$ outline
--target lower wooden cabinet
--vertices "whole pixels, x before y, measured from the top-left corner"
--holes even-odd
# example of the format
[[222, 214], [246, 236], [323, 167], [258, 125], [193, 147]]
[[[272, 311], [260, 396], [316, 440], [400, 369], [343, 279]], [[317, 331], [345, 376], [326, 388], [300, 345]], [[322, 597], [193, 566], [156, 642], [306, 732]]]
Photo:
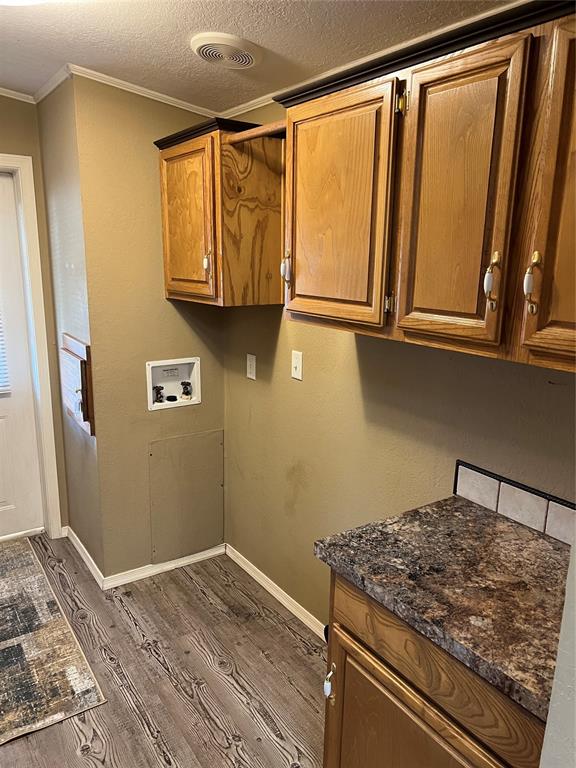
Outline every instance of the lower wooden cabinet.
[[538, 768], [544, 733], [544, 723], [509, 698], [467, 667], [347, 581], [333, 574], [329, 651], [329, 670], [332, 689], [326, 705], [324, 768]]
[[325, 751], [325, 768], [444, 768], [505, 768], [504, 764], [494, 759], [408, 685], [389, 668], [366, 650], [338, 625], [333, 625], [331, 639], [331, 658], [336, 672], [333, 679], [334, 694], [328, 705]]

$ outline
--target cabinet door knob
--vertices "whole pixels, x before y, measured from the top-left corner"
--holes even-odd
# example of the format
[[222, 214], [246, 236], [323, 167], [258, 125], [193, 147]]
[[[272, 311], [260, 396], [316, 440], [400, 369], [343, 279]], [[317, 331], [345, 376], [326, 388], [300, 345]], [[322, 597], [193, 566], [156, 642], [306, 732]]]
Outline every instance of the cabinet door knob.
[[484, 277], [483, 286], [484, 293], [488, 302], [488, 306], [491, 311], [495, 311], [497, 306], [497, 300], [492, 295], [492, 291], [494, 283], [494, 271], [495, 267], [500, 266], [501, 260], [500, 252], [495, 250], [492, 255], [490, 263], [486, 270]]
[[208, 271], [210, 267], [210, 263], [211, 251], [208, 251], [207, 255], [203, 257], [203, 266], [204, 270]]
[[525, 299], [528, 305], [528, 312], [531, 314], [536, 314], [538, 310], [538, 304], [533, 300], [532, 296], [534, 288], [534, 267], [542, 265], [542, 258], [541, 253], [537, 250], [535, 250], [532, 255], [531, 262], [526, 271], [523, 281], [523, 291]]
[[282, 259], [280, 267], [280, 272], [281, 276], [285, 283], [290, 283], [291, 273], [290, 252], [288, 249], [284, 258]]
[[332, 662], [331, 667], [324, 680], [323, 689], [325, 698], [333, 702], [334, 696], [332, 692], [332, 678], [334, 677], [336, 670], [336, 665]]

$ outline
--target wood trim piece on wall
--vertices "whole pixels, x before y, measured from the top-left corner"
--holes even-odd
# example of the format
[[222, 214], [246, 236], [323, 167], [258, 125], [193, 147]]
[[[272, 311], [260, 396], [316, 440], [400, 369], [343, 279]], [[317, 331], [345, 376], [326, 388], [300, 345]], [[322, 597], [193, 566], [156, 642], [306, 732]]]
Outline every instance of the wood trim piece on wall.
[[57, 468], [47, 336], [38, 229], [32, 159], [30, 156], [0, 154], [0, 170], [13, 176], [16, 198], [20, 213], [22, 265], [29, 343], [32, 358], [31, 367], [37, 425], [38, 445], [45, 527], [50, 538], [58, 538], [63, 535], [62, 530]]
[[[60, 375], [64, 399], [64, 407], [69, 416], [88, 434], [93, 437], [96, 433], [95, 426], [94, 405], [92, 375], [91, 350], [90, 345], [65, 332], [62, 335]], [[68, 404], [68, 392], [71, 388], [75, 396], [80, 390], [81, 398], [81, 409], [80, 413], [72, 404]], [[73, 384], [69, 380], [70, 363], [75, 375]]]
[[167, 562], [147, 565], [134, 569], [105, 577], [75, 532], [68, 526], [63, 529], [63, 535], [68, 537], [101, 589], [105, 590], [120, 586], [165, 572], [226, 554], [248, 574], [316, 635], [324, 639], [324, 625], [239, 552], [229, 544], [222, 544], [195, 554]]

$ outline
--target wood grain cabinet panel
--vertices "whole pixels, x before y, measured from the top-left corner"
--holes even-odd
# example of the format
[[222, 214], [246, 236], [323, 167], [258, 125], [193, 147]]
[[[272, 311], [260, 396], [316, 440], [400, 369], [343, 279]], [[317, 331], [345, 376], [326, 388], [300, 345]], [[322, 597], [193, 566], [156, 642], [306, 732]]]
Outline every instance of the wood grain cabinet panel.
[[443, 713], [492, 754], [496, 755], [509, 768], [538, 768], [544, 733], [543, 723], [442, 649], [414, 630], [399, 618], [342, 578], [333, 575], [331, 614], [332, 625], [341, 627], [368, 647], [382, 662], [404, 678], [426, 701]]
[[223, 291], [227, 305], [257, 305], [283, 303], [280, 270], [282, 246], [281, 224], [283, 161], [282, 141], [278, 139], [259, 138], [236, 145], [223, 145], [221, 149], [221, 197], [222, 203], [221, 216], [222, 270]]
[[[281, 304], [283, 299], [281, 282], [283, 141], [279, 138], [259, 137], [231, 145], [224, 140], [232, 134], [221, 129], [182, 141], [176, 134], [175, 144], [161, 149], [160, 158], [166, 297], [227, 306]], [[157, 142], [160, 148], [174, 137], [168, 137]]]
[[288, 309], [309, 314], [378, 325], [383, 322], [383, 284], [388, 262], [389, 238], [389, 212], [393, 162], [396, 80], [388, 79], [298, 106], [288, 111], [287, 131], [286, 208], [286, 253], [289, 287]]
[[523, 259], [525, 299], [521, 342], [540, 362], [553, 364], [560, 357], [574, 364], [576, 349], [576, 133], [575, 120], [576, 24], [573, 17], [558, 24], [554, 32], [549, 84], [545, 107], [545, 126], [542, 149], [535, 187], [538, 204], [532, 208], [528, 226], [532, 226], [531, 247]]
[[[479, 49], [412, 70], [410, 89], [410, 107], [406, 117], [401, 209], [402, 231], [400, 242], [400, 298], [399, 325], [407, 334], [415, 333], [495, 344], [499, 344], [504, 304], [504, 292], [509, 260], [508, 248], [517, 155], [519, 145], [526, 63], [529, 40], [528, 35], [519, 35], [484, 45]], [[485, 275], [493, 258], [498, 261], [490, 270], [491, 289], [489, 299], [485, 295]]]
[[389, 667], [362, 646], [337, 623], [331, 626], [330, 656], [334, 671], [333, 684], [333, 699], [327, 704], [327, 727], [325, 741], [325, 768], [404, 768], [504, 768], [504, 764], [498, 761], [408, 685]]
[[215, 297], [214, 280], [214, 242], [213, 139], [211, 135], [198, 137], [161, 153], [161, 171], [165, 260], [165, 281], [167, 290], [208, 297]]

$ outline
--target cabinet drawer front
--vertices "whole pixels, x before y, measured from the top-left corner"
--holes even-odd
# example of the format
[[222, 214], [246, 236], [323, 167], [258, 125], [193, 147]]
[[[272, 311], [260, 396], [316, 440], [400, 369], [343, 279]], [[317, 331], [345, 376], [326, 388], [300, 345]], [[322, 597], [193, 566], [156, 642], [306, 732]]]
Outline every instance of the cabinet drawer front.
[[[526, 290], [522, 342], [536, 355], [565, 357], [574, 363], [576, 348], [576, 225], [576, 109], [575, 105], [576, 23], [573, 17], [558, 23], [554, 33], [550, 81], [544, 109], [546, 123], [542, 138], [542, 155], [537, 182], [536, 205], [530, 212], [529, 221], [534, 223], [530, 250], [524, 255], [524, 268], [531, 277], [531, 292]], [[539, 264], [531, 265], [532, 256], [537, 251], [540, 255]]]
[[327, 708], [327, 727], [325, 765], [329, 768], [381, 768], [384, 758], [387, 768], [404, 768], [420, 766], [428, 768], [504, 768], [503, 764], [493, 757], [400, 678], [389, 668], [359, 644], [338, 625], [333, 625], [330, 650], [334, 673], [333, 680], [334, 695]]
[[[478, 51], [461, 55], [414, 70], [411, 82], [410, 109], [406, 117], [405, 155], [401, 209], [400, 327], [409, 332], [498, 343], [500, 338], [506, 274], [509, 260], [509, 233], [513, 201], [517, 151], [519, 143], [525, 71], [529, 37], [516, 36], [503, 42], [490, 43]], [[489, 269], [492, 258], [498, 262]], [[489, 298], [484, 294], [490, 284]]]
[[545, 725], [535, 718], [429, 640], [416, 632], [394, 615], [340, 577], [335, 578], [332, 618], [373, 649], [388, 664], [411, 682], [414, 686], [513, 768], [538, 768]]
[[215, 253], [214, 240], [213, 136], [207, 135], [162, 151], [160, 158], [165, 276], [167, 295], [187, 294], [214, 298], [216, 282], [214, 278]]
[[383, 283], [388, 261], [388, 235], [394, 135], [396, 80], [389, 80], [351, 93], [343, 93], [289, 110], [287, 128], [286, 254], [291, 268], [289, 310], [380, 325], [383, 317]]

